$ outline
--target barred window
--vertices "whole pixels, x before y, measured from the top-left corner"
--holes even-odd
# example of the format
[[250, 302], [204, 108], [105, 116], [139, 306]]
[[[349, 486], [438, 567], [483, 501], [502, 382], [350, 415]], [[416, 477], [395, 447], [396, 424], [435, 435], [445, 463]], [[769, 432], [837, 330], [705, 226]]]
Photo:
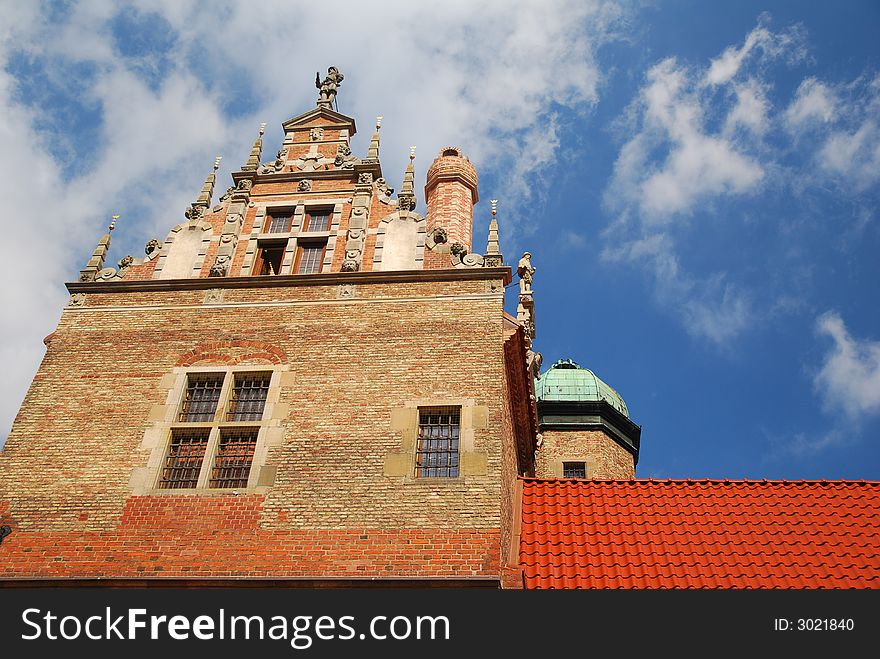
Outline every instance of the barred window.
[[419, 408], [419, 423], [415, 473], [415, 477], [444, 477], [453, 478], [459, 476], [459, 459], [460, 407]]
[[579, 478], [583, 479], [586, 478], [586, 466], [585, 462], [563, 462], [563, 478]]
[[213, 422], [218, 403], [220, 398], [223, 382], [223, 375], [201, 375], [197, 374], [188, 376], [186, 393], [179, 412], [178, 420], [184, 422]]
[[196, 488], [207, 447], [210, 433], [210, 429], [195, 429], [193, 430], [174, 430], [164, 465], [159, 487], [163, 489]]
[[[267, 425], [263, 419], [273, 372], [250, 372], [231, 369], [227, 372], [193, 373], [186, 375], [186, 385], [176, 423], [172, 424], [171, 434], [156, 486], [161, 489], [204, 488], [247, 488], [262, 426]], [[224, 412], [218, 415], [218, 409]]]
[[210, 483], [211, 488], [242, 488], [247, 486], [248, 478], [257, 442], [258, 428], [239, 430], [221, 430], [217, 454], [214, 461]]
[[247, 374], [235, 375], [233, 389], [227, 414], [227, 421], [258, 421], [262, 419], [266, 399], [271, 375], [267, 373]]

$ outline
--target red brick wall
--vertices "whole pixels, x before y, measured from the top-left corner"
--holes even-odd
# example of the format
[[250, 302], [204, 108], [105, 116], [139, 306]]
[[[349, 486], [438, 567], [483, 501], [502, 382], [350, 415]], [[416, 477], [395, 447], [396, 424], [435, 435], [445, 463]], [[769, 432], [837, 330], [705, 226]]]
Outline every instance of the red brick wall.
[[[429, 236], [436, 227], [444, 227], [448, 233], [448, 244], [461, 243], [470, 251], [472, 246], [473, 218], [473, 207], [478, 181], [476, 170], [466, 158], [452, 155], [440, 155], [432, 164], [428, 171], [425, 192], [427, 204], [427, 229]], [[426, 262], [426, 267], [438, 267], [432, 262]], [[450, 256], [446, 255], [447, 263]]]
[[[224, 307], [203, 307], [204, 290], [90, 293], [84, 307], [65, 311], [1, 456], [0, 517], [15, 530], [0, 546], [0, 574], [5, 577], [57, 577], [222, 576], [245, 577], [327, 576], [372, 577], [476, 576], [498, 578], [502, 554], [501, 533], [504, 502], [502, 475], [510, 471], [504, 405], [502, 301], [490, 288], [504, 283], [488, 279], [358, 284], [354, 301], [338, 301], [336, 286], [291, 286], [224, 290]], [[133, 496], [129, 483], [134, 469], [143, 468], [150, 453], [140, 447], [152, 407], [166, 403], [162, 380], [178, 366], [194, 363], [224, 363], [213, 355], [228, 349], [262, 364], [286, 363], [295, 377], [281, 389], [280, 403], [289, 405], [282, 446], [270, 450], [267, 464], [277, 466], [276, 483], [264, 492]], [[489, 426], [475, 431], [474, 450], [487, 453], [487, 473], [441, 483], [384, 476], [385, 455], [400, 450], [401, 436], [391, 428], [391, 412], [410, 400], [466, 398], [489, 408]]]

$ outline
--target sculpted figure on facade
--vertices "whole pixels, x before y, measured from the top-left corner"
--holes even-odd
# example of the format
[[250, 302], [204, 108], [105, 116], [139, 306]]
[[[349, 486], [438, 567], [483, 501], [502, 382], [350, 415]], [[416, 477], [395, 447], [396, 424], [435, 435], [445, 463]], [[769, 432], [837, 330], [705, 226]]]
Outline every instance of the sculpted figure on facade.
[[520, 295], [530, 295], [532, 292], [532, 277], [536, 270], [531, 264], [530, 260], [531, 256], [530, 252], [525, 252], [518, 263], [517, 272], [520, 277]]
[[345, 76], [336, 67], [330, 66], [327, 75], [322, 82], [318, 73], [316, 73], [316, 86], [319, 91], [319, 95], [317, 103], [318, 107], [324, 107], [331, 109], [339, 88]]

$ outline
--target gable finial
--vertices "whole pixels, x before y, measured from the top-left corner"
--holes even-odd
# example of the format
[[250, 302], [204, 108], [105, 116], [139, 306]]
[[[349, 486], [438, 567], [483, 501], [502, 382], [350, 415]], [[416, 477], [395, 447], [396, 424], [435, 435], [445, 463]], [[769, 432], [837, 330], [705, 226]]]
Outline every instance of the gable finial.
[[377, 115], [375, 127], [375, 131], [373, 135], [368, 149], [367, 160], [373, 160], [378, 161], [379, 157], [379, 148], [380, 144], [379, 133], [383, 117]]
[[497, 213], [497, 199], [490, 200], [491, 206], [491, 219], [489, 227], [487, 247], [484, 257], [484, 267], [500, 267], [503, 263], [503, 257], [500, 251], [498, 224], [496, 217]]
[[262, 142], [262, 138], [267, 124], [261, 121], [260, 125], [258, 138], [255, 141], [250, 154], [246, 163], [242, 168], [242, 171], [256, 171], [260, 163], [263, 143]]
[[402, 186], [397, 198], [398, 200], [398, 207], [400, 210], [411, 211], [416, 207], [416, 199], [414, 191], [414, 168], [413, 163], [415, 156], [415, 146], [411, 146], [409, 158], [410, 160], [405, 173]]

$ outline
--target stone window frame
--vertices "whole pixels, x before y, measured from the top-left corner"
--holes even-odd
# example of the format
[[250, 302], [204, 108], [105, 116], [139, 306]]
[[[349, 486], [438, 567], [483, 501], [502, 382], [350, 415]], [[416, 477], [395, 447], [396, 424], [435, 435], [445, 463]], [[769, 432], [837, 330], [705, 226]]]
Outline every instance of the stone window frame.
[[[164, 404], [154, 406], [150, 414], [151, 424], [144, 433], [140, 448], [148, 453], [146, 463], [132, 469], [129, 485], [133, 495], [227, 495], [247, 493], [265, 493], [274, 484], [277, 466], [267, 464], [271, 449], [282, 446], [284, 434], [283, 422], [287, 419], [290, 405], [280, 402], [281, 387], [289, 374], [289, 366], [257, 363], [250, 363], [231, 366], [199, 366], [176, 367], [162, 379], [160, 386], [167, 391]], [[194, 488], [163, 488], [159, 487], [173, 430], [203, 428], [210, 429], [209, 439], [200, 473], [198, 486]], [[251, 463], [247, 486], [242, 488], [217, 488], [208, 486], [212, 468], [219, 446], [221, 431], [236, 428], [258, 428], [257, 441]], [[177, 420], [190, 375], [223, 374], [224, 379], [214, 421], [201, 423], [183, 422]], [[262, 419], [258, 421], [242, 421], [234, 422], [225, 420], [236, 376], [250, 373], [271, 373]]]
[[598, 466], [597, 459], [581, 454], [571, 454], [565, 453], [550, 462], [550, 467], [554, 477], [559, 478], [565, 478], [564, 473], [564, 463], [571, 462], [578, 462], [584, 464], [585, 474], [584, 478], [589, 479], [593, 478]]
[[[486, 431], [488, 427], [489, 407], [484, 405], [477, 405], [474, 399], [438, 397], [427, 399], [418, 399], [405, 401], [398, 407], [391, 409], [390, 420], [390, 428], [400, 439], [399, 445], [385, 455], [383, 476], [400, 478], [405, 484], [418, 485], [465, 482], [473, 478], [488, 476], [488, 453], [484, 448], [476, 449], [477, 431]], [[460, 407], [459, 450], [459, 475], [455, 477], [432, 477], [416, 476], [416, 461], [420, 408]]]
[[[327, 240], [320, 272], [330, 273], [344, 206], [348, 199], [338, 199], [317, 198], [299, 201], [293, 206], [288, 202], [268, 202], [260, 205], [257, 209], [242, 265], [241, 276], [254, 276], [253, 269], [256, 263], [260, 243], [272, 240], [287, 241], [280, 271], [276, 274], [284, 275], [295, 274], [294, 269], [299, 240]], [[301, 230], [307, 211], [311, 209], [331, 209], [330, 225], [327, 231], [311, 232]], [[289, 232], [268, 233], [264, 231], [267, 214], [274, 210], [289, 210], [293, 208], [293, 217]]]

